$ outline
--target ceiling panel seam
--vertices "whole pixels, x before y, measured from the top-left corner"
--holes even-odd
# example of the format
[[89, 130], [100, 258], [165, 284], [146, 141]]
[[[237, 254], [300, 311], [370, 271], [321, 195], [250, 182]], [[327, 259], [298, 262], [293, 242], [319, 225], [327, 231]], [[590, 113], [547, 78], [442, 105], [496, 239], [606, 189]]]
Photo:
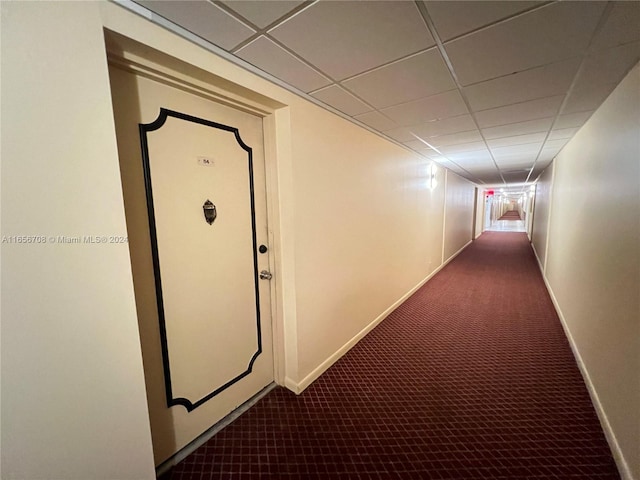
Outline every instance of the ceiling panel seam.
[[298, 9], [297, 9], [289, 15], [285, 16], [284, 18], [278, 19], [271, 24], [267, 28], [267, 32], [271, 31], [280, 26], [291, 20], [295, 17], [300, 14], [305, 10], [309, 8], [319, 2], [319, 0], [308, 0], [310, 1], [305, 1], [303, 5]]
[[539, 10], [552, 4], [558, 1], [548, 1], [531, 7], [527, 9], [498, 20], [492, 22], [470, 31], [461, 34], [451, 38], [442, 43], [445, 45], [474, 34], [506, 22], [534, 11]]
[[433, 50], [438, 49], [435, 45], [406, 55], [385, 63], [376, 66], [344, 78], [339, 81], [342, 82], [346, 82], [360, 77], [365, 75], [388, 67], [401, 62], [405, 61]]
[[507, 183], [498, 165], [483, 133], [481, 130], [475, 114], [472, 109], [469, 101], [464, 92], [461, 84], [446, 51], [431, 17], [424, 3], [419, 0], [416, 0], [415, 2], [419, 11], [432, 35], [450, 73], [457, 87], [458, 91], [470, 114], [475, 124], [495, 166], [500, 176], [505, 184]]
[[573, 91], [579, 77], [585, 66], [587, 58], [590, 53], [596, 37], [603, 28], [609, 17], [613, 9], [614, 5], [613, 1], [609, 1], [602, 13], [598, 22], [592, 34], [588, 44], [582, 55], [582, 60], [565, 95], [563, 100], [557, 110], [552, 123], [547, 132], [544, 140], [538, 152], [525, 181], [528, 182], [538, 162], [543, 149], [561, 114], [567, 102]]
[[310, 62], [299, 55], [297, 53], [275, 38], [268, 34], [263, 35], [291, 55], [331, 81], [331, 84], [322, 87], [309, 92], [310, 96], [317, 91], [333, 86], [338, 86], [346, 91], [363, 103], [373, 111], [377, 109], [368, 102], [353, 92], [334, 78]]
[[293, 8], [293, 9], [264, 27], [261, 28], [219, 0], [215, 0], [210, 3], [212, 3], [241, 22], [246, 24], [256, 32], [255, 34], [241, 42], [234, 47], [228, 50], [230, 53], [234, 53], [257, 39], [272, 29], [288, 20], [313, 5], [317, 1], [306, 2]]
[[385, 134], [323, 102], [267, 72], [255, 66], [181, 26], [130, 0], [109, 0], [123, 8], [194, 44], [255, 75], [278, 86], [283, 89], [315, 105], [336, 115], [405, 150], [413, 153], [428, 161], [432, 161], [432, 159]]
[[[486, 183], [480, 180], [480, 179], [463, 167], [454, 161], [450, 160], [435, 147], [429, 143], [427, 141], [412, 133], [413, 136], [419, 141], [423, 143], [435, 151], [440, 155], [445, 158], [451, 163], [461, 170], [467, 173], [471, 177], [473, 177], [478, 184], [482, 184]], [[411, 149], [414, 151], [419, 154], [418, 150]]]
[[[202, 0], [200, 5], [157, 5], [138, 0], [110, 0], [123, 7], [254, 74], [405, 149], [479, 183], [530, 181], [554, 159], [612, 90], [623, 71], [629, 71], [640, 56], [637, 20], [640, 10], [617, 1], [594, 2], [593, 7], [558, 0], [505, 4], [477, 2], [472, 5], [414, 0], [397, 12], [392, 1], [376, 7], [370, 21], [365, 21], [360, 8], [333, 8], [331, 0], [299, 0], [269, 5], [269, 1], [244, 3], [240, 0]], [[387, 44], [395, 42], [400, 46], [387, 55], [368, 53]], [[416, 41], [411, 44], [401, 40], [410, 24]], [[388, 22], [399, 25], [387, 38], [382, 35]], [[528, 167], [516, 178], [511, 171], [517, 163]], [[330, 41], [334, 30], [341, 40]], [[278, 33], [285, 26], [289, 36]], [[317, 36], [309, 44], [310, 31]], [[428, 37], [428, 44], [418, 39]]]
[[552, 65], [566, 62], [570, 60], [580, 58], [580, 55], [571, 55], [558, 60], [554, 60], [550, 62], [539, 65], [535, 65], [530, 67], [524, 68], [513, 73], [503, 74], [474, 82], [468, 84], [463, 87], [468, 88], [499, 79], [509, 77], [516, 73], [524, 73]]

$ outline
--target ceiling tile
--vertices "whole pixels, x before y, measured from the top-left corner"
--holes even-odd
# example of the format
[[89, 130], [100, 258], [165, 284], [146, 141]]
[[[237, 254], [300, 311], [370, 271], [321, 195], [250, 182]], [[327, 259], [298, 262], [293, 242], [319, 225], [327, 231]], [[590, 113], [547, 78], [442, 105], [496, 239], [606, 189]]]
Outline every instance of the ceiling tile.
[[[470, 177], [470, 173], [464, 169], [454, 163], [450, 162], [448, 162], [443, 164], [443, 166], [444, 166], [453, 172], [465, 178], [469, 178]], [[475, 181], [475, 178], [474, 180], [471, 181]]]
[[547, 140], [566, 139], [570, 139], [576, 134], [580, 127], [573, 127], [575, 128], [570, 128], [558, 129], [552, 130]]
[[[507, 181], [513, 181], [509, 179], [517, 176], [518, 177], [524, 175], [523, 179], [518, 181], [524, 182], [526, 177], [531, 169], [532, 165], [528, 165], [523, 168], [522, 166], [516, 167], [509, 167], [501, 168], [501, 172]], [[512, 196], [522, 196], [522, 190], [509, 190], [506, 192]]]
[[577, 127], [581, 127], [590, 117], [593, 113], [593, 111], [586, 111], [584, 112], [580, 112], [568, 114], [560, 115], [557, 120], [554, 126], [555, 129], [559, 129]]
[[[528, 166], [524, 168], [509, 168], [501, 170], [506, 180], [511, 183], [524, 183], [530, 171], [532, 166]], [[512, 190], [508, 192], [510, 196], [514, 198], [521, 197], [523, 194], [523, 188], [511, 187]]]
[[400, 127], [384, 131], [383, 133], [397, 141], [402, 142], [410, 141], [416, 139], [412, 133], [412, 129], [409, 127]]
[[211, 42], [228, 51], [253, 35], [255, 31], [242, 23], [220, 8], [209, 2], [196, 1], [150, 0], [135, 0], [141, 5], [159, 15], [179, 25], [202, 38]]
[[491, 150], [496, 161], [496, 162], [512, 160], [529, 159], [534, 161], [541, 148], [542, 142], [540, 142], [522, 145], [515, 145], [492, 148]]
[[486, 148], [482, 150], [477, 150], [473, 152], [467, 152], [451, 153], [447, 155], [447, 158], [456, 163], [465, 162], [488, 165], [490, 162], [493, 166], [493, 160], [489, 152]]
[[554, 119], [552, 116], [545, 118], [509, 124], [487, 128], [483, 128], [482, 131], [486, 139], [493, 139], [511, 136], [521, 135], [548, 131], [552, 124]]
[[330, 76], [339, 80], [417, 52], [435, 44], [414, 2], [376, 1], [346, 2], [320, 1], [273, 29], [270, 34]]
[[[580, 90], [590, 88], [609, 83], [619, 83], [628, 72], [640, 59], [640, 42], [632, 43], [609, 49], [596, 52], [588, 57], [578, 78], [574, 88]], [[640, 30], [640, 22], [637, 29]]]
[[571, 84], [580, 64], [580, 57], [571, 59], [527, 70], [469, 86], [464, 88], [472, 109], [477, 111], [520, 102], [557, 95], [565, 94]]
[[593, 47], [597, 49], [603, 48], [607, 48], [622, 44], [640, 40], [640, 2], [636, 1], [615, 1], [613, 10], [602, 29], [596, 36], [593, 42]]
[[440, 120], [436, 120], [416, 126], [410, 127], [410, 130], [421, 138], [427, 138], [435, 136], [461, 132], [475, 129], [476, 125], [471, 115], [467, 114]]
[[439, 35], [443, 41], [477, 29], [523, 11], [540, 4], [544, 2], [526, 1], [511, 2], [501, 1], [423, 1], [427, 8]]
[[307, 92], [318, 89], [331, 83], [329, 80], [265, 37], [260, 37], [255, 41], [247, 45], [234, 54], [259, 68], [275, 76], [301, 90]]
[[534, 165], [537, 155], [523, 155], [518, 156], [514, 155], [513, 156], [496, 159], [496, 162], [501, 171], [516, 169], [530, 169]]
[[432, 148], [429, 148], [429, 146], [419, 140], [414, 139], [406, 142], [403, 142], [404, 144], [405, 145], [413, 150], [429, 150], [429, 151], [437, 154], [437, 152], [434, 152]]
[[380, 113], [376, 111], [372, 112], [366, 113], [359, 115], [355, 116], [354, 118], [376, 130], [381, 131], [390, 130], [399, 126], [393, 121]]
[[577, 90], [573, 90], [569, 96], [562, 110], [562, 114], [593, 110], [597, 109], [615, 88], [618, 84], [612, 83], [590, 88]]
[[529, 167], [525, 169], [520, 169], [512, 171], [502, 171], [502, 174], [506, 182], [513, 183], [524, 183], [526, 180], [530, 170]]
[[606, 3], [607, 2], [557, 2], [448, 43], [445, 47], [461, 84], [466, 85], [494, 78], [579, 55], [586, 49]]
[[536, 168], [541, 164], [547, 164], [551, 162], [557, 155], [560, 149], [561, 148], [544, 148], [541, 152], [537, 162], [536, 163]]
[[441, 146], [442, 147], [435, 147], [448, 157], [450, 153], [451, 154], [456, 154], [465, 152], [469, 152], [486, 151], [485, 143], [481, 141], [476, 141], [478, 142], [473, 142], [461, 144]]
[[372, 108], [367, 105], [351, 94], [335, 84], [317, 91], [312, 94], [312, 96], [337, 109], [348, 115], [352, 116], [372, 111]]
[[498, 175], [498, 171], [494, 164], [490, 166], [488, 165], [485, 167], [476, 167], [472, 169], [472, 171], [475, 176], [479, 176]]
[[547, 140], [544, 145], [544, 149], [553, 149], [557, 147], [558, 151], [567, 144], [569, 140], [570, 139], [566, 138], [565, 139], [561, 139]]
[[223, 0], [222, 2], [246, 19], [260, 28], [264, 28], [285, 15], [292, 10], [303, 3], [303, 1], [287, 0], [286, 1], [280, 0], [259, 1], [257, 0]]
[[457, 88], [438, 50], [433, 49], [372, 71], [343, 82], [343, 85], [377, 108], [382, 108], [448, 91]]
[[485, 128], [489, 127], [509, 124], [555, 116], [564, 98], [564, 94], [559, 96], [549, 97], [510, 105], [482, 111], [476, 113], [476, 118], [480, 127]]
[[516, 169], [521, 170], [529, 169], [533, 166], [535, 161], [535, 157], [528, 156], [530, 157], [515, 158], [511, 158], [500, 160], [496, 160], [496, 162], [501, 171], [512, 170]]
[[427, 138], [425, 139], [431, 144], [438, 147], [475, 142], [483, 142], [482, 136], [478, 130], [475, 129], [467, 131]]
[[458, 90], [454, 90], [443, 93], [415, 101], [386, 108], [381, 111], [395, 121], [399, 126], [405, 126], [416, 125], [438, 119], [443, 119], [448, 117], [452, 117], [468, 113], [466, 106]]
[[533, 143], [540, 143], [544, 141], [546, 136], [546, 132], [540, 132], [536, 133], [523, 135], [512, 136], [488, 140], [487, 142], [490, 148], [497, 148], [506, 146], [517, 145], [521, 145]]
[[486, 185], [504, 184], [504, 182], [498, 173], [497, 173], [493, 175], [486, 175], [478, 176], [477, 178], [479, 182], [481, 182]]
[[[521, 172], [525, 170], [529, 171], [534, 164], [534, 159], [525, 159], [521, 160], [513, 159], [515, 160], [497, 161], [498, 167], [503, 174], [503, 177], [505, 171], [513, 170], [517, 170]], [[510, 181], [506, 177], [505, 178], [506, 181]]]
[[472, 168], [495, 169], [495, 165], [488, 151], [485, 149], [484, 151], [468, 152], [464, 152], [456, 154], [447, 155], [447, 158], [466, 169]]

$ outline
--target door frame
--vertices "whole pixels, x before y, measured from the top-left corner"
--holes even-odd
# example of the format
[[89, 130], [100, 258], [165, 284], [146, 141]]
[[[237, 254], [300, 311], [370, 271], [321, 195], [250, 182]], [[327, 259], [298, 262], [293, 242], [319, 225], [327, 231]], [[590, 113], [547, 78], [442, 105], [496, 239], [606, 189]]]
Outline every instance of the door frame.
[[[289, 312], [288, 318], [292, 318], [295, 324], [295, 305], [291, 313], [291, 300], [295, 298], [293, 279], [293, 251], [288, 248], [286, 254], [283, 248], [283, 218], [280, 183], [284, 180], [290, 180], [290, 175], [283, 175], [282, 168], [283, 161], [290, 167], [290, 148], [286, 148], [291, 138], [288, 106], [153, 48], [121, 34], [104, 29], [107, 58], [110, 68], [118, 68], [156, 81], [235, 109], [261, 117], [263, 121], [266, 202], [267, 210], [267, 226], [269, 242], [269, 268], [273, 275], [270, 291], [270, 309], [273, 344], [273, 365], [274, 383], [287, 386], [286, 349], [292, 342], [286, 342], [295, 332], [295, 325], [285, 325], [285, 312]], [[284, 271], [292, 272], [285, 277]], [[285, 296], [285, 291], [291, 292]]]

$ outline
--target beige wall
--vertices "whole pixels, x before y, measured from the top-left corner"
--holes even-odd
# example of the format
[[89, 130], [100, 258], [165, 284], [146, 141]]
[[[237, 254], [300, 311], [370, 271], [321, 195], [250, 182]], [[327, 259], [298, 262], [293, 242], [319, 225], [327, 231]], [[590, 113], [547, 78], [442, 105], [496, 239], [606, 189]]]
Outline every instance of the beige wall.
[[95, 5], [83, 3], [65, 4], [2, 2], [2, 227], [2, 236], [23, 235], [45, 236], [46, 244], [2, 244], [2, 479], [153, 479], [154, 471], [129, 257], [126, 244], [59, 244], [47, 237], [126, 235], [125, 223], [101, 23]]
[[535, 215], [534, 211], [535, 199], [535, 190], [533, 191], [528, 191], [524, 203], [526, 210], [526, 222], [525, 220], [527, 234], [531, 242], [532, 239], [532, 234], [533, 222]]
[[[433, 191], [426, 188], [428, 161], [327, 112], [112, 3], [2, 3], [2, 169], [2, 235], [119, 235], [126, 231], [103, 37], [103, 27], [175, 56], [286, 106], [266, 121], [276, 134], [267, 140], [267, 162], [278, 160], [270, 175], [275, 200], [271, 210], [279, 236], [277, 327], [284, 350], [286, 385], [299, 392], [399, 302], [441, 266], [443, 250], [447, 258], [471, 239], [473, 185], [448, 172], [446, 210], [444, 170], [438, 170], [438, 185]], [[126, 245], [47, 245], [3, 245], [2, 320], [2, 478], [152, 479], [154, 474], [129, 259]], [[443, 240], [444, 211], [448, 228]]]
[[[614, 447], [614, 451], [625, 458], [619, 462], [627, 478], [640, 478], [640, 217], [638, 213], [640, 199], [640, 66], [636, 66], [556, 158], [552, 193], [553, 199], [549, 223], [546, 276], [580, 360]], [[548, 194], [541, 191], [538, 198]]]
[[554, 163], [551, 163], [543, 172], [538, 179], [536, 185], [533, 225], [532, 238], [532, 244], [541, 265], [544, 269], [546, 258], [547, 241], [549, 228], [549, 218], [552, 199], [552, 194], [551, 190], [553, 175]]
[[[277, 152], [278, 203], [274, 216], [281, 220], [279, 227], [282, 258], [276, 269], [283, 302], [277, 309], [285, 314], [280, 327], [284, 333], [286, 367], [283, 382], [294, 391], [301, 391], [382, 317], [405, 295], [442, 265], [444, 198], [444, 170], [438, 169], [438, 186], [433, 190], [426, 189], [428, 161], [342, 119], [244, 70], [112, 5], [107, 5], [101, 14], [107, 27], [221, 76], [287, 107], [276, 112], [277, 133], [274, 148]], [[470, 183], [449, 172], [454, 178], [457, 206], [452, 211], [460, 218], [463, 201], [467, 201], [471, 219], [472, 199], [460, 197], [462, 189], [473, 189]], [[452, 232], [470, 238], [472, 222], [465, 217], [463, 226], [456, 229], [457, 217], [448, 222]], [[448, 244], [460, 247], [460, 238], [447, 236]], [[367, 306], [362, 305], [364, 292], [369, 294]], [[325, 290], [316, 285], [328, 285]]]
[[474, 231], [474, 239], [478, 238], [482, 234], [484, 225], [485, 207], [485, 188], [476, 188], [476, 201]]
[[439, 171], [440, 182], [433, 192], [427, 185], [427, 169], [429, 162], [313, 105], [308, 104], [292, 110], [292, 152], [295, 159], [294, 182], [296, 205], [296, 279], [299, 350], [299, 379], [304, 380], [318, 368], [323, 369], [329, 354], [335, 353], [441, 264], [442, 212], [444, 193], [443, 171]]
[[443, 261], [447, 261], [457, 252], [472, 240], [473, 207], [474, 203], [475, 188], [473, 184], [452, 172], [447, 170], [446, 181], [445, 235], [445, 242], [443, 252]]

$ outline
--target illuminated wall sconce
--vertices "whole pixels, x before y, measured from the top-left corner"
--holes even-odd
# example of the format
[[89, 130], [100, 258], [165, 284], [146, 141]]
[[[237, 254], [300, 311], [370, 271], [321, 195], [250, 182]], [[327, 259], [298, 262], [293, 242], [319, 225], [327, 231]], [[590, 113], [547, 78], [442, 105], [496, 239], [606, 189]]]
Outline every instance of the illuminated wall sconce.
[[436, 165], [433, 163], [431, 163], [428, 168], [427, 172], [428, 176], [428, 188], [432, 190], [436, 188], [437, 184], [437, 174], [438, 170]]

